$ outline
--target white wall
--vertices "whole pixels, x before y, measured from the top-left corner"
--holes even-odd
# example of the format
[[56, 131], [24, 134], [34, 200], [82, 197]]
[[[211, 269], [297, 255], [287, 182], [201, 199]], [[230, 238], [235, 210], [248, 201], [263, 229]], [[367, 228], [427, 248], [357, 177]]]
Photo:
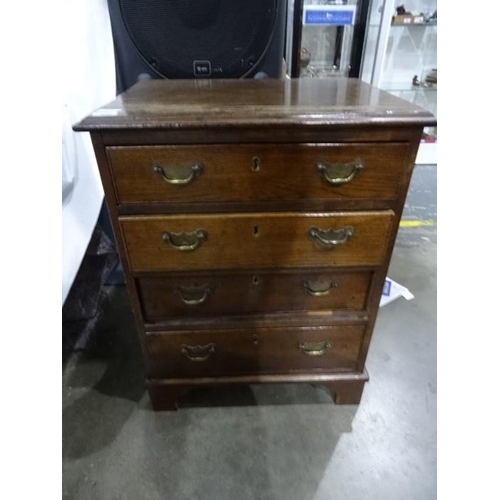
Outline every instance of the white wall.
[[62, 20], [64, 24], [62, 45], [63, 49], [64, 73], [62, 104], [62, 187], [63, 191], [62, 214], [62, 304], [65, 301], [88, 245], [102, 204], [103, 192], [91, 143], [89, 134], [72, 132], [71, 126], [93, 110], [115, 98], [115, 73], [112, 37], [107, 4], [107, 0], [64, 0]]

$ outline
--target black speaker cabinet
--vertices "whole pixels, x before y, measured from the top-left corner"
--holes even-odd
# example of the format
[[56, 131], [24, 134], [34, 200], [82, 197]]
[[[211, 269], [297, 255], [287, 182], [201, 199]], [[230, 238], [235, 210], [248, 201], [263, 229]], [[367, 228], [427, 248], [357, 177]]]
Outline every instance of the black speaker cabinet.
[[122, 92], [143, 78], [236, 78], [247, 77], [262, 78], [269, 77], [278, 78], [282, 76], [285, 30], [286, 0], [108, 0], [115, 52], [117, 80], [117, 94]]

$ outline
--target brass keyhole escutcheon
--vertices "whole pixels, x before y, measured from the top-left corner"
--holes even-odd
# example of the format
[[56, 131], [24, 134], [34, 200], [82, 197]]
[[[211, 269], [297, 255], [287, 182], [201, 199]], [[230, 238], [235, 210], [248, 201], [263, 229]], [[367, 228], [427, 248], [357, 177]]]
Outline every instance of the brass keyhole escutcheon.
[[260, 230], [259, 226], [254, 226], [253, 229], [253, 235], [254, 237], [258, 237], [260, 233]]
[[260, 170], [260, 158], [256, 156], [255, 155], [252, 159], [252, 171], [256, 172]]
[[259, 276], [255, 275], [252, 278], [252, 284], [254, 285], [258, 285], [260, 284], [260, 280]]
[[258, 336], [259, 335], [255, 334], [253, 336], [253, 343], [254, 345], [258, 345], [259, 339], [258, 341]]

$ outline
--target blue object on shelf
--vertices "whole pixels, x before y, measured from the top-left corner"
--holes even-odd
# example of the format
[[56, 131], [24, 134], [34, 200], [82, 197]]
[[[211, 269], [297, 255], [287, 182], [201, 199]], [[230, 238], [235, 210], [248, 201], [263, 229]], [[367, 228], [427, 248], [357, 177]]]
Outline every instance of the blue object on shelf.
[[309, 6], [305, 8], [303, 18], [303, 25], [312, 25], [321, 26], [330, 25], [337, 26], [354, 25], [355, 21], [355, 16], [356, 6], [342, 5], [338, 6]]

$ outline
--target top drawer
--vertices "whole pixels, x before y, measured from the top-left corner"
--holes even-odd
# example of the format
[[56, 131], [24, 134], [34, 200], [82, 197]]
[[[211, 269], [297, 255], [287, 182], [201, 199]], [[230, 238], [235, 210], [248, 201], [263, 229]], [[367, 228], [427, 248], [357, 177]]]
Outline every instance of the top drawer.
[[365, 199], [392, 200], [396, 198], [399, 184], [405, 165], [405, 159], [408, 145], [403, 143], [361, 144], [275, 144], [154, 146], [134, 147], [107, 147], [107, 153], [112, 171], [119, 204], [179, 202], [235, 202], [338, 199], [361, 200]]

